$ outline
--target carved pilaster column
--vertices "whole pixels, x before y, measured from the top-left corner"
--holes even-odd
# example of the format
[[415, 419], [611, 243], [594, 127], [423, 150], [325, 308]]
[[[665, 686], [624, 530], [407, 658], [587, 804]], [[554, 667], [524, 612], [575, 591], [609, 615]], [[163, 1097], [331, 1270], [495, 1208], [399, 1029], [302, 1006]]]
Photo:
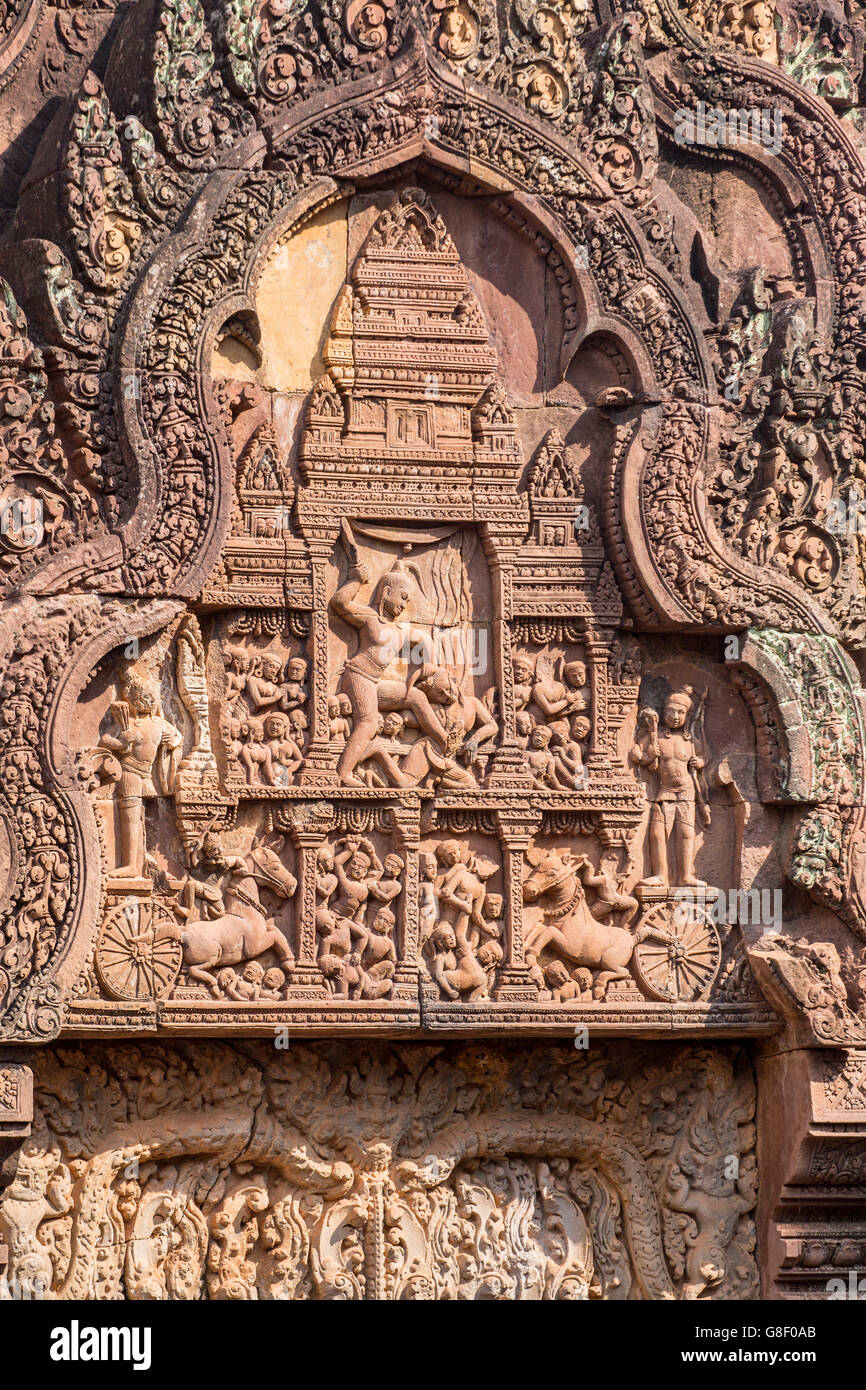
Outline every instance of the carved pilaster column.
[[758, 1099], [758, 1168], [760, 1175], [758, 1214], [759, 1249], [764, 1298], [780, 1300], [862, 1300], [866, 1291], [866, 1264], [862, 1254], [866, 1240], [866, 1210], [863, 1199], [866, 1183], [866, 1047], [800, 1047], [785, 1052], [782, 1040], [768, 1041], [757, 1061]]
[[527, 803], [499, 810], [497, 814], [498, 833], [503, 864], [505, 928], [506, 932], [505, 959], [494, 993], [496, 1000], [535, 1000], [537, 995], [536, 985], [531, 981], [525, 958], [525, 946], [523, 932], [523, 885], [524, 857], [540, 821], [540, 814], [530, 810]]
[[394, 979], [393, 999], [417, 1001], [418, 995], [419, 960], [419, 862], [421, 804], [419, 796], [406, 795], [403, 801], [392, 810], [394, 832], [400, 843], [405, 865], [403, 879], [402, 916], [398, 949], [398, 963]]
[[493, 758], [489, 778], [489, 786], [529, 786], [531, 781], [524, 753], [517, 743], [515, 721], [516, 716], [510, 623], [513, 616], [513, 550], [488, 540], [488, 558], [493, 605], [492, 631], [493, 635], [492, 669], [499, 693], [501, 733], [500, 744]]
[[303, 821], [303, 806], [292, 807], [294, 815], [289, 830], [296, 852], [296, 868], [297, 888], [295, 896], [297, 933], [296, 966], [292, 981], [293, 993], [299, 989], [305, 994], [324, 995], [326, 991], [317, 962], [317, 946], [315, 926], [316, 898], [316, 863], [318, 851], [325, 837], [324, 828], [321, 824], [312, 825]]
[[329, 626], [326, 577], [333, 546], [333, 537], [317, 537], [308, 541], [312, 576], [313, 608], [311, 626], [312, 685], [311, 696], [312, 725], [310, 742], [304, 765], [300, 773], [299, 783], [309, 785], [336, 785], [337, 752], [329, 743], [328, 730]]
[[611, 747], [608, 711], [608, 691], [610, 651], [613, 633], [608, 629], [588, 630], [585, 640], [585, 645], [589, 667], [592, 703], [592, 723], [587, 761], [588, 765], [607, 763], [615, 750]]
[[[30, 1135], [34, 1116], [34, 1093], [32, 1064], [33, 1054], [29, 1049], [0, 1049], [0, 1197], [15, 1171], [15, 1154], [22, 1141]], [[0, 1239], [0, 1280], [8, 1276], [9, 1247]]]

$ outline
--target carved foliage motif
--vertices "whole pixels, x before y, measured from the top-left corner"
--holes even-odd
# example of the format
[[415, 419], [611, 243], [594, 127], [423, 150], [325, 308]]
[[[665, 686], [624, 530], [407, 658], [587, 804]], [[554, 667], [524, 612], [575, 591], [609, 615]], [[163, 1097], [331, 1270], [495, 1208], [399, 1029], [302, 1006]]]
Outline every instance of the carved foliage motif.
[[[250, 653], [237, 729], [207, 704], [209, 679], [233, 677], [207, 621], [178, 648], [176, 721], [126, 700], [128, 727], [101, 733], [146, 742], [147, 721], [163, 718], [186, 742], [155, 754], [186, 760], [173, 790], [150, 789], [123, 747], [112, 805], [113, 829], [174, 815], [182, 853], [158, 869], [177, 878], [210, 827], [225, 829], [241, 801], [278, 801], [286, 788], [312, 786], [382, 797], [395, 789], [463, 806], [496, 827], [505, 900], [500, 963], [530, 995], [551, 993], [525, 958], [520, 901], [525, 852], [495, 788], [542, 792], [541, 813], [599, 827], [624, 850], [645, 805], [616, 741], [635, 712], [624, 682], [611, 681], [610, 654], [625, 643], [617, 581], [648, 624], [662, 607], [677, 625], [738, 626], [750, 621], [810, 631], [845, 611], [845, 636], [857, 638], [857, 609], [838, 590], [852, 577], [855, 549], [818, 536], [822, 508], [857, 471], [860, 398], [857, 240], [861, 209], [852, 185], [853, 154], [838, 128], [785, 86], [785, 116], [815, 217], [824, 226], [840, 293], [834, 347], [843, 366], [824, 360], [828, 326], [807, 294], [779, 309], [756, 289], [743, 335], [721, 322], [715, 330], [722, 353], [730, 347], [750, 398], [723, 441], [727, 475], [716, 516], [728, 549], [702, 515], [699, 480], [711, 443], [712, 376], [685, 297], [652, 253], [682, 274], [664, 218], [649, 212], [649, 187], [658, 170], [655, 101], [676, 77], [672, 58], [649, 76], [637, 23], [626, 17], [601, 26], [586, 7], [465, 4], [235, 6], [220, 23], [194, 3], [157, 5], [153, 71], [143, 74], [152, 104], [127, 118], [121, 77], [86, 78], [69, 115], [61, 221], [84, 291], [58, 248], [43, 242], [40, 265], [58, 338], [51, 359], [60, 440], [20, 309], [9, 307], [11, 355], [24, 360], [28, 404], [7, 411], [14, 448], [23, 449], [37, 415], [41, 434], [26, 448], [54, 467], [55, 491], [39, 481], [48, 556], [132, 517], [138, 480], [151, 488], [143, 534], [119, 550], [82, 553], [83, 580], [134, 593], [195, 592], [210, 570], [208, 606], [272, 605], [277, 586], [297, 628], [273, 679], [263, 669], [282, 619]], [[609, 495], [583, 534], [569, 532], [568, 511], [585, 506], [581, 472], [555, 429], [533, 443], [533, 467], [522, 492], [518, 419], [467, 274], [434, 199], [404, 185], [351, 268], [322, 345], [324, 373], [306, 402], [298, 477], [272, 424], [263, 425], [234, 457], [233, 518], [224, 493], [226, 439], [210, 423], [198, 352], [224, 302], [248, 324], [252, 248], [306, 218], [312, 188], [421, 141], [505, 179], [559, 240], [542, 250], [562, 286], [567, 243], [582, 252], [562, 301], [576, 326], [574, 284], [584, 272], [600, 309], [642, 345], [647, 385], [665, 394], [658, 424], [641, 435], [635, 491], [661, 602], [628, 552], [620, 504]], [[459, 581], [458, 618], [471, 626], [470, 592], [482, 567], [475, 546], [482, 523], [495, 683], [453, 691], [441, 674], [401, 669], [370, 702], [369, 631], [405, 580], [417, 619], [424, 585]], [[858, 746], [827, 754], [815, 806], [799, 824], [794, 881], [838, 901], [854, 831], [842, 811], [860, 753]], [[168, 244], [158, 274], [120, 303], [154, 246], [220, 158], [246, 166], [199, 205], [199, 233], [181, 257]], [[137, 375], [121, 393], [121, 442], [100, 373], [120, 318], [128, 314]], [[332, 86], [347, 71], [368, 87], [276, 129], [272, 107]], [[433, 480], [462, 529], [458, 545], [421, 506], [408, 539], [387, 528]], [[725, 93], [737, 60], [728, 48], [688, 70], [679, 93]], [[388, 463], [376, 536], [346, 483]], [[249, 856], [273, 831], [259, 805], [223, 853]], [[532, 659], [548, 711], [518, 709], [520, 663]], [[273, 136], [266, 168], [239, 150], [257, 122]], [[279, 692], [267, 734], [246, 696], [269, 685]], [[574, 806], [552, 801], [586, 770], [591, 792]], [[568, 727], [554, 728], [553, 705], [584, 691]], [[780, 79], [771, 60], [746, 90], [756, 100]], [[633, 401], [632, 381], [598, 397], [604, 411]], [[146, 824], [141, 863], [113, 862], [152, 884]], [[780, 500], [778, 518], [750, 491], [756, 477]], [[541, 565], [544, 550], [549, 592], [531, 597], [529, 575]], [[618, 424], [614, 456], [628, 473], [626, 431]], [[740, 447], [755, 422], [761, 439], [757, 461]], [[767, 16], [747, 14], [751, 52]], [[9, 560], [15, 580], [44, 557]], [[216, 571], [217, 532], [234, 532]], [[603, 877], [599, 843], [583, 872]], [[774, 579], [758, 589], [756, 566], [771, 563]], [[288, 685], [305, 685], [305, 699], [289, 708]], [[614, 350], [623, 384], [636, 373]], [[312, 920], [288, 923], [309, 941]], [[830, 170], [833, 192], [821, 188], [819, 166]], [[406, 878], [421, 874], [413, 846]], [[283, 871], [305, 877], [290, 853]], [[163, 908], [178, 892], [159, 884]], [[288, 663], [308, 663], [296, 681]]]
[[[855, 1133], [861, 1107], [862, 957], [845, 932], [866, 933], [862, 691], [852, 660], [866, 642], [862, 485], [866, 476], [862, 16], [805, 0], [597, 7], [577, 0], [216, 0], [154, 0], [110, 24], [91, 7], [8, 5], [0, 17], [0, 81], [10, 83], [3, 205], [19, 200], [6, 242], [0, 318], [0, 578], [20, 607], [3, 619], [0, 729], [0, 1007], [4, 1037], [45, 1040], [61, 1028], [247, 1030], [345, 1023], [350, 1031], [643, 1029], [769, 1031], [844, 1054], [826, 1092]], [[735, 1296], [751, 1288], [747, 1191], [707, 1160], [706, 1129], [733, 1155], [749, 1147], [719, 1108], [750, 1105], [720, 1054], [690, 1054], [667, 1087], [650, 1061], [640, 1084], [603, 1057], [587, 1103], [561, 1103], [568, 1067], [548, 1078], [556, 1120], [534, 1148], [519, 1117], [548, 1114], [493, 1052], [453, 1087], [446, 1061], [312, 1053], [243, 1073], [252, 1100], [240, 1123], [217, 1079], [159, 1052], [149, 1083], [141, 1053], [106, 1064], [102, 1119], [128, 1085], [127, 1124], [177, 1126], [171, 1065], [182, 1066], [209, 1124], [183, 1152], [155, 1132], [142, 1181], [119, 1182], [117, 1156], [45, 1119], [5, 1208], [18, 1253], [63, 1291], [175, 1297], [400, 1297]], [[284, 391], [264, 291], [275, 248], [323, 247], [330, 218], [344, 227], [312, 275], [318, 292], [343, 255], [336, 297], [310, 313], [314, 350]], [[699, 104], [775, 112], [780, 148], [676, 148], [678, 118]], [[785, 938], [717, 920], [717, 905], [752, 884], [759, 857], [809, 919]], [[335, 1140], [314, 1100], [292, 1108], [303, 1143], [285, 1129], [282, 1087], [308, 1095], [362, 1089], [374, 1123]], [[421, 1105], [398, 1137], [379, 1116], [383, 1096], [411, 1095], [427, 1065], [450, 1098], [419, 1144]], [[857, 1159], [815, 1139], [810, 1181], [856, 1181]], [[72, 1054], [43, 1061], [44, 1094], [92, 1083]], [[754, 794], [751, 739], [734, 688], [752, 709], [760, 758]], [[23, 181], [23, 168], [57, 96], [62, 107]], [[100, 1274], [90, 1225], [114, 1233]], [[711, 243], [730, 216], [746, 247]], [[303, 275], [283, 286], [283, 313], [307, 290]], [[209, 1054], [238, 1082], [236, 1054]], [[638, 1093], [659, 1103], [638, 1121]]]
[[[37, 1072], [37, 1119], [0, 1203], [0, 1228], [10, 1251], [10, 1277], [41, 1279], [51, 1298], [216, 1299], [596, 1299], [749, 1298], [755, 1296], [754, 1235], [753, 1084], [741, 1058], [723, 1051], [667, 1048], [665, 1057], [608, 1052], [584, 1062], [561, 1048], [541, 1056], [491, 1048], [462, 1048], [447, 1058], [424, 1046], [336, 1052], [327, 1046], [240, 1053], [212, 1043], [196, 1050], [128, 1047], [43, 1054]], [[100, 1237], [107, 1227], [116, 1234], [104, 1259]]]

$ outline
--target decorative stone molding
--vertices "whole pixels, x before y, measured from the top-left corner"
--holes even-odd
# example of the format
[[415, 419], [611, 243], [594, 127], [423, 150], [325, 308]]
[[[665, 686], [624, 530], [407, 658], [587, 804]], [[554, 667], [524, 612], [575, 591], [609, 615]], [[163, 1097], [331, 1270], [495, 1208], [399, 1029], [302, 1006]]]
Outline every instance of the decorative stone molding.
[[[38, 1055], [36, 1129], [0, 1209], [18, 1271], [45, 1274], [57, 1296], [447, 1296], [752, 1297], [751, 1184], [695, 1179], [697, 1158], [639, 1153], [637, 1111], [606, 1127], [566, 1090], [548, 1127], [501, 1040], [593, 1036], [625, 1040], [547, 1079], [636, 1095], [641, 1060], [684, 1146], [690, 1107], [741, 1157], [751, 1097], [736, 1039], [759, 1055], [760, 1259], [764, 1293], [817, 1297], [827, 1268], [856, 1266], [863, 1103], [866, 730], [860, 674], [865, 642], [866, 180], [860, 95], [864, 23], [831, 1], [598, 8], [481, 0], [145, 1], [125, 9], [12, 4], [0, 19], [1, 204], [9, 213], [0, 268], [0, 1039], [17, 1047], [64, 1042]], [[494, 1221], [493, 1155], [540, 1226], [528, 1285], [500, 1239], [498, 1275], [467, 1247], [453, 1268], [433, 1259], [434, 1225], [460, 1245], [469, 1207]], [[365, 1093], [333, 1153], [301, 1163], [275, 1100], [343, 1086], [351, 1064]], [[183, 1134], [191, 1169], [218, 1156], [229, 1193], [204, 1210], [194, 1189], [167, 1191], [178, 1068], [202, 1102]], [[398, 1074], [407, 1109], [429, 1128], [426, 1154], [376, 1120], [369, 1154], [356, 1137]], [[29, 1123], [25, 1062], [0, 1062], [0, 1134], [17, 1143]], [[285, 1030], [354, 1047], [352, 1064], [312, 1049], [276, 1065], [255, 1041]], [[258, 1100], [231, 1105], [183, 1049], [191, 1036]], [[116, 1144], [98, 1067], [123, 1089], [146, 1137]], [[53, 1267], [38, 1223], [66, 1222], [81, 1244], [65, 1269]], [[115, 1263], [100, 1274], [87, 1262], [97, 1210], [118, 1236]], [[51, 1098], [72, 1077], [87, 1095], [64, 1137]], [[446, 1088], [453, 1113], [425, 1119], [422, 1069]], [[603, 1190], [622, 1227], [609, 1250], [593, 1205]], [[116, 1165], [131, 1150], [154, 1170], [127, 1190]], [[184, 1256], [154, 1264], [141, 1252], [159, 1229]], [[663, 1097], [661, 1049], [676, 1036], [675, 1083]], [[251, 1140], [262, 1144], [256, 1180], [235, 1170]], [[104, 1137], [84, 1154], [84, 1111], [94, 1107]], [[552, 1230], [564, 1231], [570, 1262], [554, 1269]], [[381, 1041], [400, 1035], [420, 1072]], [[741, 140], [749, 111], [774, 117]]]

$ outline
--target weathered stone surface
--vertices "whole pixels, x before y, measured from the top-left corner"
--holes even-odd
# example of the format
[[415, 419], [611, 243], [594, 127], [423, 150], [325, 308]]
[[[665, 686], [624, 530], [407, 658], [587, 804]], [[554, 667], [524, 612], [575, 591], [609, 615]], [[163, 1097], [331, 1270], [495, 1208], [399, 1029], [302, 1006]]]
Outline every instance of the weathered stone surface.
[[[860, 99], [863, 23], [833, 2], [619, 7], [413, 0], [386, 5], [143, 0], [122, 13], [21, 1], [0, 18], [0, 202], [8, 211], [0, 258], [0, 999], [0, 1124], [10, 1185], [0, 1203], [11, 1272], [70, 1297], [540, 1297], [754, 1297], [753, 1180], [710, 1173], [715, 1154], [752, 1155], [750, 1067], [757, 1072], [758, 1262], [763, 1295], [819, 1297], [827, 1268], [861, 1263], [866, 1006], [864, 442], [866, 434], [866, 191]], [[490, 1231], [501, 1272], [494, 1278], [461, 1202], [492, 1221], [501, 1183], [511, 1183], [540, 1225], [530, 1274]], [[360, 1080], [339, 1154], [310, 1158], [311, 1130], [289, 1136], [284, 1116], [306, 1095], [341, 1094], [352, 1067]], [[107, 1220], [131, 1245], [111, 1271], [45, 1255], [47, 1221], [90, 1248], [89, 1222]], [[273, 1132], [254, 1180], [232, 1167], [266, 1113]], [[455, 1139], [428, 1182], [412, 1122]], [[622, 1218], [613, 1255], [590, 1213], [603, 1185]], [[669, 1147], [641, 1149], [638, 1074], [660, 1108], [648, 1125]], [[102, 1074], [123, 1092], [138, 1139], [120, 1142]], [[696, 1166], [685, 1116], [703, 1105], [714, 1141]], [[564, 1221], [574, 1261], [554, 1274], [546, 1220]], [[135, 1191], [118, 1187], [116, 1147], [150, 1167]], [[638, 1257], [627, 1225], [632, 1183], [651, 1227]], [[199, 1096], [200, 1120], [176, 1127], [181, 1075]], [[199, 1207], [200, 1165], [214, 1160], [226, 1190]], [[456, 1264], [435, 1263], [432, 1220], [461, 1248]], [[636, 1148], [631, 1173], [612, 1168], [612, 1132]], [[79, 1087], [61, 1137], [52, 1095]], [[561, 1087], [562, 1115], [546, 1129], [545, 1087]], [[401, 1256], [382, 1255], [392, 1198]], [[562, 1050], [588, 1027], [594, 1044], [583, 1062]], [[281, 1058], [262, 1038], [320, 1042]], [[21, 1194], [32, 1177], [48, 1195], [25, 1214]], [[159, 1263], [166, 1222], [184, 1256]], [[466, 1077], [488, 1065], [492, 1076], [467, 1101]], [[423, 1075], [449, 1094], [433, 1117]], [[466, 1099], [477, 1137], [454, 1137]], [[391, 1083], [401, 1120], [376, 1110]], [[246, 1100], [225, 1102], [222, 1071]]]
[[[0, 1231], [19, 1277], [39, 1278], [48, 1298], [419, 1299], [753, 1298], [757, 1287], [754, 1242], [753, 1080], [744, 1055], [728, 1048], [614, 1046], [582, 1060], [567, 1043], [539, 1051], [462, 1045], [447, 1054], [425, 1045], [347, 1049], [341, 1045], [301, 1046], [280, 1054], [265, 1044], [243, 1049], [213, 1043], [104, 1047], [43, 1053], [37, 1068], [37, 1119], [0, 1206]], [[733, 1177], [718, 1177], [726, 1160]]]

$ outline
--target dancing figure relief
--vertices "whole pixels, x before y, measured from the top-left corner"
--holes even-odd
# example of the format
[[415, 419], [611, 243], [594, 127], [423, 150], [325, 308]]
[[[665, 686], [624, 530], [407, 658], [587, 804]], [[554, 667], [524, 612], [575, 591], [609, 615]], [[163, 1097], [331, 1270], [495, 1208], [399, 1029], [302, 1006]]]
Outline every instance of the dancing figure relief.
[[316, 906], [315, 924], [318, 941], [318, 964], [330, 994], [343, 999], [382, 999], [391, 995], [397, 960], [395, 933], [398, 919], [394, 907], [403, 890], [404, 861], [397, 853], [386, 853], [383, 861], [370, 838], [353, 834], [319, 847], [316, 863]]
[[500, 868], [495, 861], [454, 839], [439, 842], [432, 854], [422, 854], [422, 876], [419, 894], [420, 944], [425, 968], [446, 1000], [466, 998], [474, 1001], [489, 998], [497, 969], [503, 960], [501, 915], [503, 903], [501, 894], [488, 893], [487, 884]]

